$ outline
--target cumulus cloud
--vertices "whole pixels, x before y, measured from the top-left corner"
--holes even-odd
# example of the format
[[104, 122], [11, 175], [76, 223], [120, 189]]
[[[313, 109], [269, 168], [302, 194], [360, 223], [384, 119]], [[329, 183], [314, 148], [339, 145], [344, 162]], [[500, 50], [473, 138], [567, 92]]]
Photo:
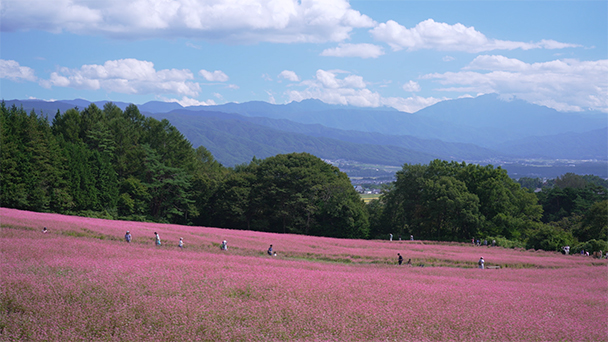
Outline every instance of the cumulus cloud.
[[608, 112], [608, 60], [588, 61], [582, 61], [567, 59], [538, 63], [526, 63], [517, 59], [493, 55], [482, 55], [477, 57], [459, 72], [435, 73], [425, 75], [421, 78], [436, 80], [443, 85], [450, 86], [439, 90], [469, 93], [497, 93], [503, 96], [513, 96], [537, 104], [542, 105], [562, 111], [578, 111], [590, 109]]
[[204, 106], [217, 105], [214, 101], [210, 99], [206, 101], [201, 101], [191, 98], [184, 96], [181, 100], [175, 99], [170, 99], [165, 102], [174, 102], [178, 103], [182, 106], [184, 107], [193, 106]]
[[384, 54], [383, 48], [377, 45], [371, 44], [339, 44], [339, 47], [327, 49], [321, 52], [320, 56], [347, 57], [358, 57], [366, 59], [367, 58], [376, 58]]
[[199, 71], [199, 74], [204, 77], [207, 81], [216, 82], [224, 82], [228, 81], [229, 77], [223, 72], [219, 70], [216, 70], [212, 72], [203, 69]]
[[287, 70], [283, 70], [278, 76], [279, 78], [283, 78], [293, 82], [299, 82], [300, 80], [299, 76], [293, 71]]
[[383, 98], [382, 101], [383, 105], [391, 107], [404, 112], [413, 113], [427, 107], [439, 102], [444, 101], [449, 99], [445, 97], [441, 98], [428, 97], [428, 98], [417, 96], [413, 96], [407, 98], [395, 97]]
[[8, 60], [0, 59], [0, 78], [8, 79], [14, 81], [36, 81], [36, 77], [34, 74], [34, 70], [28, 67], [22, 66], [16, 61], [12, 60]]
[[198, 83], [187, 81], [193, 79], [193, 75], [189, 70], [167, 69], [156, 71], [152, 62], [133, 59], [108, 60], [102, 65], [83, 65], [80, 69], [59, 68], [57, 72], [52, 72], [49, 79], [41, 80], [40, 85], [47, 88], [55, 86], [95, 90], [102, 89], [106, 91], [128, 94], [165, 94], [170, 93], [188, 96], [196, 96], [201, 91]]
[[404, 84], [402, 88], [406, 91], [411, 92], [419, 92], [421, 89], [420, 85], [417, 82], [410, 80], [408, 83]]
[[347, 0], [143, 0], [111, 0], [107, 1], [67, 0], [42, 1], [37, 0], [11, 0], [2, 2], [0, 26], [3, 31], [30, 30], [34, 29], [55, 32], [67, 31], [78, 34], [105, 35], [117, 38], [144, 39], [152, 37], [180, 38], [190, 38], [231, 41], [237, 43], [273, 42], [277, 43], [342, 41], [348, 38], [353, 28], [369, 28], [376, 24], [372, 19], [351, 8]]
[[436, 22], [432, 19], [428, 19], [419, 23], [413, 28], [409, 29], [392, 20], [379, 24], [369, 32], [375, 39], [387, 43], [395, 51], [406, 49], [410, 51], [429, 49], [444, 51], [460, 51], [474, 53], [495, 50], [509, 50], [520, 49], [525, 50], [542, 48], [547, 49], [561, 49], [571, 47], [580, 47], [580, 45], [564, 43], [551, 40], [544, 40], [534, 43], [507, 41], [488, 38], [473, 27], [468, 27], [459, 23], [452, 25]]
[[382, 97], [378, 92], [374, 92], [366, 88], [367, 85], [361, 76], [351, 74], [341, 77], [346, 72], [340, 71], [334, 71], [318, 70], [314, 79], [302, 81], [302, 85], [307, 88], [303, 90], [290, 90], [285, 93], [290, 101], [301, 101], [305, 99], [317, 99], [330, 104], [350, 105], [362, 107], [370, 107], [389, 106], [405, 112], [414, 112], [445, 99], [425, 98], [416, 96], [408, 98], [391, 97], [387, 98]]

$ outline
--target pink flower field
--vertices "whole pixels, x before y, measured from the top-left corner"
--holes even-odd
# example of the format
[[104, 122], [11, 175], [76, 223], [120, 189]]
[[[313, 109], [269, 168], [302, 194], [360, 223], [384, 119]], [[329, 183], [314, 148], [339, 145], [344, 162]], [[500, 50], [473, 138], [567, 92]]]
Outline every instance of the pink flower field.
[[[0, 208], [0, 341], [274, 341], [278, 340], [323, 341], [608, 341], [608, 274], [606, 261], [587, 257], [474, 246], [467, 244], [435, 244], [425, 241], [381, 241], [351, 240], [160, 224], [116, 221], [37, 213]], [[413, 267], [396, 265], [397, 253], [412, 261]], [[479, 270], [475, 264], [482, 255], [487, 265], [501, 268]], [[268, 256], [265, 251], [271, 243], [278, 254], [277, 258]], [[163, 245], [154, 246], [154, 231], [159, 233]], [[134, 240], [129, 244], [122, 239], [128, 229]], [[220, 251], [219, 243], [227, 239], [228, 251]], [[184, 250], [176, 247], [181, 236], [184, 241]], [[46, 225], [49, 233], [40, 232]]]

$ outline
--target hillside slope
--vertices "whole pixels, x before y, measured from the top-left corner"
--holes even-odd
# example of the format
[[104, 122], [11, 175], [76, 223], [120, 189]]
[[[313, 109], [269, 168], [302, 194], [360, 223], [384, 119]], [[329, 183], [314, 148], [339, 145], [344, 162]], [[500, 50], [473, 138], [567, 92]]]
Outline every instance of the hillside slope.
[[230, 166], [249, 162], [254, 156], [261, 159], [278, 154], [297, 152], [306, 152], [323, 159], [335, 160], [339, 159], [352, 160], [365, 163], [388, 165], [401, 165], [405, 163], [426, 163], [431, 160], [438, 158], [438, 156], [411, 150], [402, 147], [382, 145], [360, 144], [323, 137], [313, 137], [298, 133], [284, 132], [267, 127], [230, 118], [226, 119], [212, 115], [206, 116], [187, 114], [171, 113], [146, 114], [159, 119], [167, 119], [190, 140], [193, 146], [204, 146], [224, 165]]

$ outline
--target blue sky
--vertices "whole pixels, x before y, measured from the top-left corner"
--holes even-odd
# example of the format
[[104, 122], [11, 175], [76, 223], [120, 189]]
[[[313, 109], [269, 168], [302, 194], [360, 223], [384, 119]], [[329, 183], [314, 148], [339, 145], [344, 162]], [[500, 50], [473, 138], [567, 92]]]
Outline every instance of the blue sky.
[[140, 104], [153, 100], [174, 101], [186, 106], [232, 102], [263, 101], [280, 104], [312, 98], [333, 104], [346, 104], [364, 107], [390, 106], [406, 112], [413, 112], [443, 100], [497, 92], [505, 99], [517, 98], [563, 111], [599, 110], [608, 113], [608, 1], [479, 1], [279, 0], [1, 0], [0, 90], [2, 99], [37, 99], [50, 100], [84, 98], [91, 101], [108, 100]]

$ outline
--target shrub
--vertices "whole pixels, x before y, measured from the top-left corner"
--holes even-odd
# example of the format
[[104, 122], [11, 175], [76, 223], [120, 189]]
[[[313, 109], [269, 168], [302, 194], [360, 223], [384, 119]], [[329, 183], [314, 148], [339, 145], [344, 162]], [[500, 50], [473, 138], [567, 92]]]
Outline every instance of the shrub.
[[590, 253], [597, 252], [601, 251], [605, 253], [608, 249], [608, 241], [598, 240], [593, 239], [586, 242], [582, 242], [575, 245], [571, 250], [571, 254], [575, 254], [579, 253], [583, 250]]
[[564, 245], [572, 245], [575, 241], [575, 240], [571, 233], [563, 230], [557, 227], [546, 225], [544, 225], [539, 228], [531, 231], [528, 234], [529, 236], [526, 242], [526, 249], [541, 249], [547, 251], [560, 251]]
[[494, 240], [496, 241], [496, 245], [501, 247], [508, 248], [524, 248], [525, 246], [524, 242], [516, 240], [510, 240], [503, 237], [488, 237], [487, 240], [488, 240], [488, 244], [491, 245], [491, 241]]

